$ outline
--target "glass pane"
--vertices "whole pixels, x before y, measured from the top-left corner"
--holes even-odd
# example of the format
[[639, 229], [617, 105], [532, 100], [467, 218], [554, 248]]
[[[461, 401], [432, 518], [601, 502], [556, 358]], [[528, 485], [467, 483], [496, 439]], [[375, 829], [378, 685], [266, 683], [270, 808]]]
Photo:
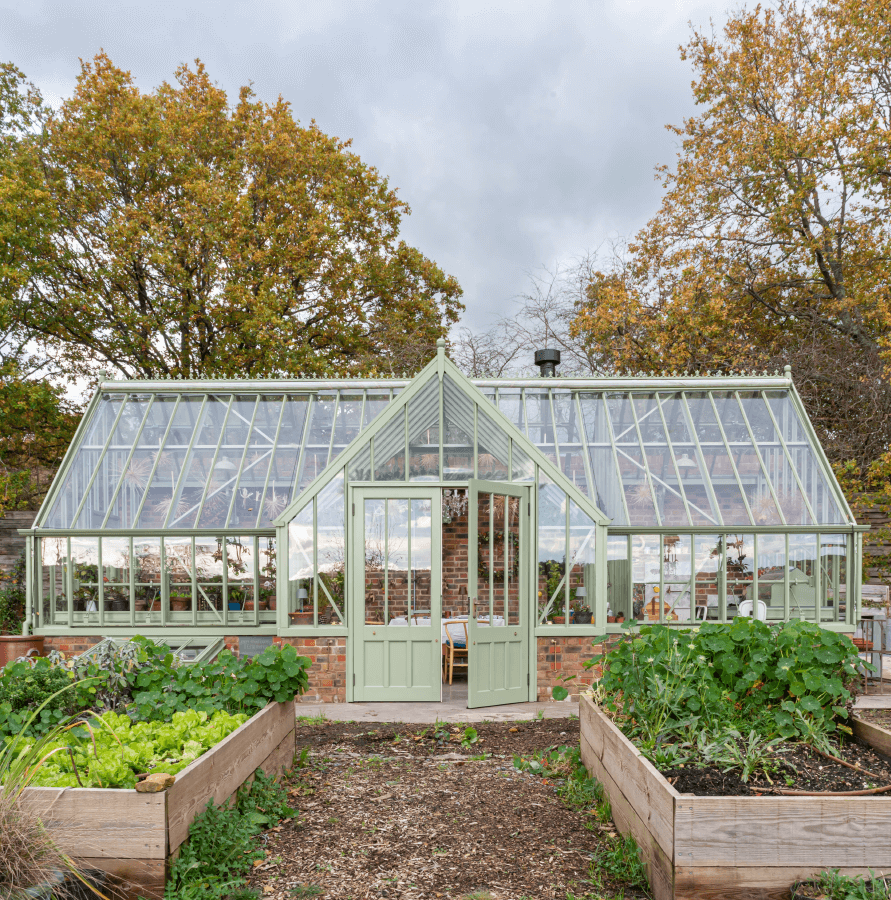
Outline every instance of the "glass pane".
[[798, 618], [813, 622], [816, 618], [817, 534], [790, 534], [789, 539], [789, 573], [790, 615], [794, 618]]
[[40, 539], [40, 548], [42, 568], [42, 599], [40, 625], [63, 624], [68, 622], [68, 582], [67, 578], [68, 558], [67, 537], [48, 537]]
[[170, 620], [182, 622], [190, 621], [193, 601], [193, 591], [192, 587], [194, 564], [191, 537], [165, 537], [164, 544], [165, 571], [169, 596]]
[[660, 539], [658, 535], [632, 535], [632, 569], [633, 585], [632, 592], [634, 617], [641, 616], [645, 622], [666, 621], [670, 607], [661, 595], [660, 579], [661, 563]]
[[509, 479], [509, 455], [510, 439], [482, 408], [478, 408], [477, 416], [478, 446], [478, 477], [482, 479], [505, 481]]
[[692, 421], [702, 452], [697, 462], [704, 478], [708, 480], [715, 495], [724, 524], [751, 524], [742, 494], [737, 483], [730, 457], [727, 452], [708, 393], [687, 393], [686, 399]]
[[305, 420], [309, 401], [307, 395], [292, 395], [287, 398], [281, 420], [275, 452], [273, 454], [262, 502], [258, 509], [259, 515], [257, 527], [269, 526], [284, 510], [293, 498], [293, 493], [302, 444]]
[[430, 499], [412, 499], [411, 504], [411, 549], [409, 595], [410, 607], [409, 611], [414, 623], [424, 618], [431, 619], [432, 537], [432, 512]]
[[627, 523], [620, 493], [622, 489], [610, 438], [610, 427], [601, 393], [580, 393], [578, 398], [584, 421], [586, 440], [592, 468], [594, 486], [591, 496], [596, 505], [618, 525]]
[[590, 496], [585, 465], [583, 427], [578, 415], [575, 397], [570, 391], [556, 389], [552, 391], [557, 441], [560, 454], [560, 468], [567, 478], [586, 495]]
[[566, 496], [562, 490], [541, 475], [538, 490], [538, 531], [537, 535], [538, 555], [538, 618], [540, 622], [546, 618], [566, 620], [567, 593], [565, 576], [567, 551], [566, 544]]
[[403, 499], [387, 499], [386, 544], [385, 601], [387, 613], [389, 616], [388, 625], [399, 626], [409, 625], [408, 608], [408, 535], [409, 503]]
[[403, 408], [375, 437], [373, 447], [375, 468], [374, 477], [375, 482], [400, 481], [405, 481], [405, 412]]
[[441, 502], [442, 516], [443, 597], [443, 618], [467, 617], [469, 614], [468, 571], [468, 492], [465, 488], [443, 489]]
[[750, 445], [746, 447], [740, 444], [730, 446], [734, 461], [756, 525], [770, 525], [781, 524], [781, 518], [762, 470], [756, 450]]
[[137, 512], [144, 496], [161, 450], [161, 444], [171, 420], [176, 403], [176, 398], [156, 396], [149, 410], [137, 443], [137, 447], [129, 461], [124, 464], [119, 492], [113, 504], [105, 527], [113, 529], [129, 528], [133, 527]]
[[319, 494], [317, 500], [318, 582], [318, 618], [320, 623], [335, 624], [345, 622], [345, 526], [344, 477], [341, 471]]
[[607, 394], [608, 412], [616, 447], [619, 470], [631, 525], [651, 525], [658, 524], [655, 501], [647, 476], [633, 415], [631, 402], [627, 394]]
[[675, 464], [681, 480], [683, 491], [689, 507], [689, 514], [694, 525], [717, 525], [719, 521], [717, 512], [714, 508], [706, 483], [702, 460], [696, 449], [688, 423], [686, 411], [680, 394], [662, 396], [662, 410], [675, 458]]
[[341, 393], [334, 428], [334, 433], [331, 460], [333, 461], [358, 435], [362, 427], [363, 394]]
[[194, 526], [205, 490], [211, 477], [211, 473], [218, 444], [223, 436], [229, 402], [228, 398], [209, 397], [195, 432], [194, 442], [187, 455], [182, 480], [178, 487], [174, 503], [168, 503], [167, 527], [190, 528]]
[[298, 495], [327, 467], [336, 405], [336, 392], [322, 392], [317, 395], [312, 405], [312, 411], [306, 434], [306, 444], [303, 451], [302, 469], [299, 478]]
[[784, 584], [787, 567], [785, 534], [759, 534], [757, 541], [759, 583], [758, 590], [758, 597], [762, 604], [757, 611], [759, 618], [770, 621], [785, 619], [784, 600]]
[[230, 506], [233, 502], [236, 484], [251, 432], [251, 425], [258, 402], [257, 397], [236, 397], [230, 407], [215, 459], [212, 463], [211, 473], [197, 527], [202, 528], [224, 527], [227, 523]]
[[196, 538], [195, 551], [195, 562], [199, 621], [222, 624], [223, 594], [224, 540], [221, 536], [216, 538]]
[[520, 581], [520, 498], [510, 498], [507, 507], [507, 516], [504, 532], [504, 552], [505, 592], [507, 600], [507, 624], [511, 626], [521, 625]]
[[679, 487], [679, 481], [669, 450], [667, 437], [659, 415], [659, 406], [655, 395], [638, 395], [634, 397], [635, 406], [648, 467], [659, 504], [659, 512], [662, 524], [669, 525], [688, 525], [689, 521]]
[[570, 623], [584, 625], [596, 621], [593, 615], [595, 594], [595, 561], [596, 526], [594, 521], [570, 499], [569, 504], [570, 532], [570, 565], [569, 582], [571, 613]]
[[726, 552], [727, 618], [733, 618], [738, 615], [751, 617], [753, 613], [754, 541], [752, 534], [737, 534], [726, 535]]
[[524, 420], [521, 391], [517, 389], [507, 389], [501, 388], [498, 394], [498, 407], [501, 412], [523, 435], [527, 434]]
[[628, 536], [615, 536], [607, 538], [607, 608], [608, 622], [615, 622], [620, 615], [623, 621], [630, 618], [643, 619], [643, 602], [632, 604], [632, 579], [631, 566], [628, 551]]
[[844, 621], [844, 607], [845, 603], [847, 539], [845, 535], [824, 535], [820, 536], [820, 621]]
[[133, 558], [135, 587], [134, 604], [136, 612], [137, 622], [143, 621], [147, 623], [160, 620], [161, 604], [161, 543], [158, 537], [134, 539], [133, 550]]
[[444, 461], [443, 481], [456, 480], [465, 481], [473, 477], [474, 469], [473, 463], [474, 451], [473, 441], [474, 425], [474, 404], [449, 377], [445, 376], [443, 380], [443, 409], [445, 434], [443, 443]]
[[555, 466], [559, 467], [555, 442], [555, 431], [549, 394], [548, 390], [536, 390], [527, 388], [525, 392], [525, 399], [526, 419], [528, 435], [532, 443], [538, 447]]
[[[171, 500], [175, 491], [177, 479], [182, 472], [186, 463], [188, 444], [196, 432], [203, 398], [196, 396], [184, 396], [177, 407], [165, 442], [144, 498], [136, 523], [137, 528], [158, 527], [163, 526], [171, 507]], [[188, 508], [184, 500], [179, 510], [184, 513]]]
[[723, 565], [724, 545], [722, 535], [695, 535], [694, 540], [694, 590], [695, 604], [694, 615], [696, 620], [702, 621], [708, 619], [715, 620], [723, 618], [719, 594], [720, 574]]
[[[240, 537], [226, 537], [225, 545], [227, 569], [227, 609], [230, 620], [240, 620], [253, 611], [256, 600], [254, 589], [254, 538], [250, 536]], [[275, 600], [265, 593], [260, 610], [268, 614], [264, 618], [269, 621], [268, 613], [275, 611]], [[271, 601], [271, 611], [268, 605]]]
[[413, 481], [439, 481], [439, 382], [434, 379], [427, 383], [417, 395], [409, 402], [408, 409], [409, 446], [410, 457], [409, 478]]
[[516, 482], [531, 482], [535, 480], [535, 464], [529, 456], [517, 442], [512, 440], [512, 480]]
[[364, 423], [363, 427], [367, 427], [373, 420], [390, 402], [389, 394], [385, 393], [381, 394], [368, 392], [366, 396], [364, 414], [363, 419]]
[[79, 529], [96, 528], [101, 526], [118, 483], [127, 468], [127, 460], [133, 447], [149, 405], [151, 397], [129, 395], [104, 456], [99, 463], [97, 473], [74, 527]]
[[313, 515], [314, 505], [311, 500], [288, 525], [289, 542], [289, 563], [288, 616], [290, 625], [300, 625], [313, 624], [314, 541], [314, 528]]
[[663, 569], [664, 600], [668, 607], [664, 617], [669, 621], [692, 622], [694, 613], [692, 599], [692, 535], [663, 535], [662, 565]]
[[477, 498], [477, 557], [478, 563], [476, 593], [476, 600], [473, 613], [477, 620], [488, 622], [494, 606], [495, 583], [494, 562], [495, 548], [493, 548], [494, 527], [493, 523], [494, 511], [492, 494], [480, 492]]
[[383, 624], [387, 621], [385, 603], [385, 569], [384, 562], [386, 558], [386, 501], [381, 498], [365, 498], [364, 503], [365, 576], [364, 588], [365, 592], [364, 604], [365, 612], [365, 624]]
[[834, 498], [827, 478], [812, 446], [803, 422], [799, 418], [790, 398], [785, 392], [767, 392], [767, 397], [801, 481], [803, 487], [813, 510], [818, 524], [831, 524], [844, 522], [845, 518]]
[[259, 552], [259, 597], [261, 614], [261, 620], [276, 621], [275, 613], [277, 600], [277, 550], [275, 537], [257, 537]]
[[99, 538], [71, 536], [71, 556], [73, 568], [73, 593], [74, 623], [79, 624], [98, 623], [99, 597]]
[[349, 480], [352, 482], [369, 482], [372, 480], [371, 465], [371, 445], [369, 441], [358, 453], [349, 466]]
[[43, 525], [48, 528], [60, 528], [69, 527], [98, 461], [103, 447], [114, 425], [115, 420], [121, 408], [123, 397], [102, 395], [85, 434], [83, 441], [77, 451], [68, 474], [56, 500]]
[[235, 498], [228, 523], [228, 528], [239, 525], [253, 527], [257, 520], [266, 481], [272, 459], [279, 419], [282, 409], [282, 397], [260, 397], [254, 417], [254, 421], [235, 491]]
[[101, 541], [102, 557], [102, 575], [106, 616], [106, 621], [129, 622], [130, 600], [130, 538], [114, 537], [102, 537]]

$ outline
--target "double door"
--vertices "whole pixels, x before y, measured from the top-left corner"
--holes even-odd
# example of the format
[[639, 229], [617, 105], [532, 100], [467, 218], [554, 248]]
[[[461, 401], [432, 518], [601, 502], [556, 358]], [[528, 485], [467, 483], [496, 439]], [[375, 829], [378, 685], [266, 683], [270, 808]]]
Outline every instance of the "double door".
[[[381, 487], [354, 488], [351, 536], [353, 572], [351, 610], [354, 678], [353, 699], [357, 701], [440, 701], [443, 642], [442, 499], [439, 487]], [[529, 694], [528, 632], [532, 606], [528, 595], [524, 548], [529, 541], [528, 487], [472, 480], [469, 484], [466, 594], [469, 598], [468, 635], [468, 707], [527, 701]], [[458, 593], [455, 576], [463, 583], [463, 573], [449, 572], [448, 590]]]

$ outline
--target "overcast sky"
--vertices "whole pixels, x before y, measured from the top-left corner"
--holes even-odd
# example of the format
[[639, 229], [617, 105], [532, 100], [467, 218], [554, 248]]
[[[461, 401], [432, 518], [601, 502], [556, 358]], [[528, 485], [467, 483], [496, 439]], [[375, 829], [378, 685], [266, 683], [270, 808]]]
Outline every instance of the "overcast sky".
[[0, 0], [0, 60], [14, 62], [54, 101], [71, 94], [81, 58], [91, 58], [101, 47], [147, 91], [171, 77], [177, 65], [201, 57], [211, 76], [233, 96], [240, 85], [253, 81], [257, 94], [270, 101], [281, 93], [304, 123], [314, 118], [325, 132], [351, 140], [359, 155], [386, 176], [413, 210], [403, 227], [404, 237], [460, 281], [465, 293], [465, 325], [483, 329], [498, 315], [508, 315], [528, 282], [528, 272], [577, 258], [612, 237], [629, 237], [656, 211], [660, 194], [653, 167], [674, 158], [676, 139], [663, 127], [692, 113], [691, 70], [677, 52], [693, 24], [723, 23], [725, 3], [684, 0], [561, 0], [557, 2], [341, 2], [337, 0], [162, 2]]

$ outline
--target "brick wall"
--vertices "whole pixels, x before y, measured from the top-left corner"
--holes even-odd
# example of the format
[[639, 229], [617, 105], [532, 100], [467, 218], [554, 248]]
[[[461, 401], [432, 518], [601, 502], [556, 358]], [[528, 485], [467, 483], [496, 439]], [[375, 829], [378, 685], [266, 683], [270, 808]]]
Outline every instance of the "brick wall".
[[293, 645], [300, 655], [308, 657], [313, 662], [309, 671], [309, 686], [307, 692], [297, 700], [304, 703], [321, 702], [341, 703], [346, 701], [346, 637], [275, 637], [274, 644], [288, 644]]
[[93, 647], [104, 638], [100, 635], [89, 636], [81, 635], [64, 635], [60, 636], [46, 636], [44, 642], [44, 649], [46, 654], [51, 650], [57, 650], [67, 655], [71, 654], [78, 655]]
[[[552, 689], [556, 686], [566, 686], [573, 700], [577, 700], [582, 685], [589, 687], [593, 679], [600, 674], [596, 669], [588, 670], [583, 668], [584, 662], [602, 653], [602, 645], [593, 643], [594, 639], [589, 636], [549, 636], [537, 638], [537, 700], [542, 703], [552, 700]], [[566, 685], [562, 679], [572, 676], [574, 683]]]

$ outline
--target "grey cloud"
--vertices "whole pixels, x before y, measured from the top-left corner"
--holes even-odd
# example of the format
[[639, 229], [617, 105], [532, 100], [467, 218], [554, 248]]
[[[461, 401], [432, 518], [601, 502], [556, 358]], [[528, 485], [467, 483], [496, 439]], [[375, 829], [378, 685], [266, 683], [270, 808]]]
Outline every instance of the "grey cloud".
[[102, 48], [146, 90], [171, 77], [177, 64], [201, 57], [212, 76], [231, 93], [250, 80], [261, 97], [271, 100], [281, 93], [302, 121], [316, 120], [325, 131], [352, 140], [355, 151], [389, 178], [412, 208], [403, 235], [462, 282], [467, 306], [465, 325], [484, 328], [497, 314], [510, 314], [513, 297], [525, 289], [528, 271], [591, 251], [610, 235], [632, 235], [657, 208], [661, 189], [652, 177], [655, 164], [672, 160], [677, 148], [664, 126], [693, 112], [689, 69], [676, 50], [688, 35], [687, 20], [705, 26], [710, 16], [722, 19], [722, 8], [712, 3], [638, 0], [487, 3], [349, 2], [140, 2], [46, 2], [27, 5], [0, 0], [0, 58], [14, 61], [53, 99], [71, 93], [80, 57], [89, 58]]

